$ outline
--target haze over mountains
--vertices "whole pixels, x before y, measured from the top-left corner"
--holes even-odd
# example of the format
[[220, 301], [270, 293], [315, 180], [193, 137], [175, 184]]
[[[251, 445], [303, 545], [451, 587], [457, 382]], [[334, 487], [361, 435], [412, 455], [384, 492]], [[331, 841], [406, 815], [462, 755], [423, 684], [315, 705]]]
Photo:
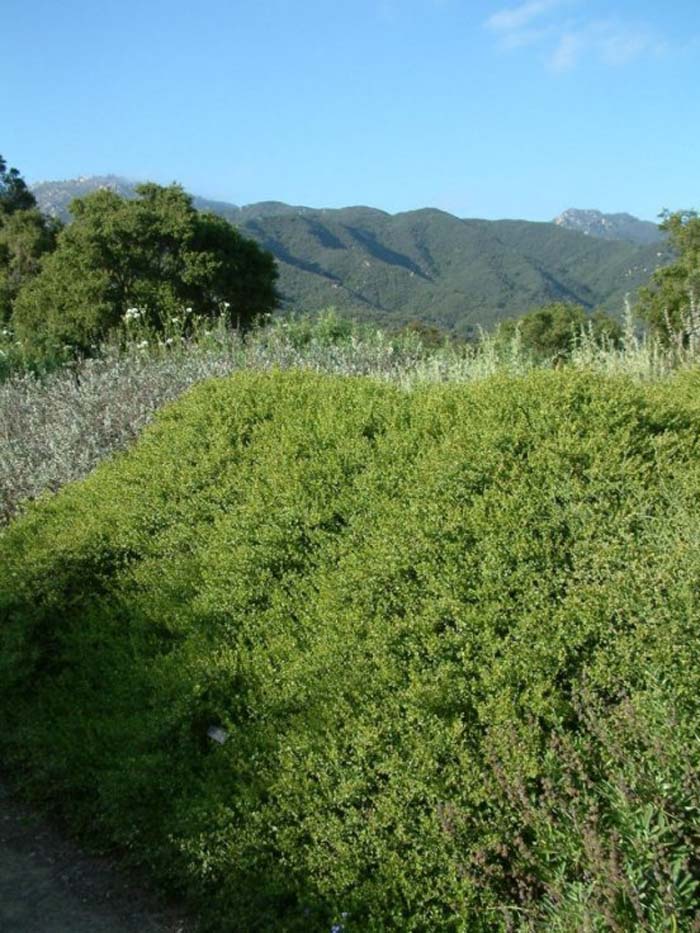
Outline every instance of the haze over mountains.
[[[625, 297], [647, 281], [653, 269], [671, 259], [671, 252], [655, 226], [626, 214], [604, 215], [597, 211], [567, 210], [551, 223], [508, 220], [461, 219], [433, 207], [393, 214], [369, 207], [317, 209], [271, 201], [242, 206], [193, 197], [194, 206], [223, 216], [276, 255], [280, 273], [279, 288], [286, 308], [311, 311], [331, 306], [360, 318], [396, 326], [417, 319], [468, 336], [479, 326], [489, 327], [501, 318], [514, 316], [553, 300], [577, 302], [590, 310], [600, 307], [616, 315], [623, 311]], [[125, 197], [133, 196], [136, 183], [111, 175], [37, 184], [32, 188], [42, 210], [67, 220], [70, 200], [102, 187], [109, 187]]]

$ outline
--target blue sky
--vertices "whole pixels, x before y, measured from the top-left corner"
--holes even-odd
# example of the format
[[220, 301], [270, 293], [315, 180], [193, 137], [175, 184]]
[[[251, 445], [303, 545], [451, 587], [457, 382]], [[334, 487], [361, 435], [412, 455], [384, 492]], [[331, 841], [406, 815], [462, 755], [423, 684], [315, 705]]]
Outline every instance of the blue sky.
[[367, 203], [393, 212], [431, 205], [468, 217], [548, 219], [570, 206], [628, 211], [653, 220], [661, 208], [699, 207], [700, 125], [700, 3], [696, 0], [527, 0], [513, 3], [476, 0], [193, 0], [4, 0], [0, 36], [0, 152], [31, 181], [110, 173], [167, 183], [176, 180], [192, 192], [241, 204], [272, 199], [320, 207]]

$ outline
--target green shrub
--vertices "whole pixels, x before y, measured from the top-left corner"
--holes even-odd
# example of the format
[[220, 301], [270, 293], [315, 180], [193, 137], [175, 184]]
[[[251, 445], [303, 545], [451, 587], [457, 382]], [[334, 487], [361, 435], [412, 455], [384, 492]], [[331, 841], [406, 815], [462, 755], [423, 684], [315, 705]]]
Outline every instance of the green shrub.
[[564, 302], [554, 302], [526, 313], [517, 319], [507, 319], [501, 322], [496, 334], [497, 342], [509, 342], [518, 334], [522, 350], [538, 360], [549, 360], [558, 365], [567, 360], [581, 343], [582, 335], [599, 347], [615, 347], [621, 344], [623, 332], [619, 322], [601, 310], [589, 314], [581, 305]]
[[[209, 927], [218, 930], [351, 930], [688, 929], [696, 922], [700, 809], [697, 765], [684, 752], [697, 742], [700, 646], [697, 631], [700, 378], [690, 374], [654, 387], [566, 370], [404, 390], [367, 381], [294, 372], [246, 373], [202, 384], [160, 414], [135, 447], [32, 507], [0, 536], [0, 752], [34, 797], [61, 807], [85, 835], [128, 851], [162, 879], [185, 890]], [[206, 736], [212, 724], [229, 733], [223, 746]]]

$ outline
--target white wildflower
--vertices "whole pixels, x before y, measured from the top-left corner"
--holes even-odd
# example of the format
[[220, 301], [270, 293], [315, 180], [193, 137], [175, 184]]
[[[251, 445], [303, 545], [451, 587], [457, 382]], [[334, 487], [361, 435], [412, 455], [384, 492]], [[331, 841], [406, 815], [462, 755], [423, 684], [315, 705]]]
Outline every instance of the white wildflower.
[[132, 307], [127, 309], [124, 315], [124, 320], [127, 322], [135, 320], [138, 320], [141, 314], [140, 310], [136, 307]]

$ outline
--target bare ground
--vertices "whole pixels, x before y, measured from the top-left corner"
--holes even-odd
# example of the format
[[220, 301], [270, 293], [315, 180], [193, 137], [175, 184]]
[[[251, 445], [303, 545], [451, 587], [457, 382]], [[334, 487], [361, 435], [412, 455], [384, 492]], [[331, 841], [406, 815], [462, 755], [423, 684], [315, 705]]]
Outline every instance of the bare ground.
[[86, 854], [55, 827], [12, 797], [4, 783], [0, 782], [0, 933], [194, 933], [195, 925], [179, 907], [168, 904], [157, 898], [132, 874], [127, 874], [113, 859]]

